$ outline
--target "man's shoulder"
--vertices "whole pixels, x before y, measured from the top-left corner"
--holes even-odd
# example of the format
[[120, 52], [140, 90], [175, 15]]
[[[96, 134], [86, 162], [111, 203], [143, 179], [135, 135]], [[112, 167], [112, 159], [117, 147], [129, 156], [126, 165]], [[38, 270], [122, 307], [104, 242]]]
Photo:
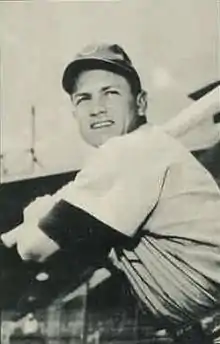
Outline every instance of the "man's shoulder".
[[153, 156], [157, 159], [161, 159], [172, 162], [173, 161], [179, 160], [181, 156], [187, 158], [192, 155], [189, 150], [177, 139], [169, 134], [162, 126], [151, 124], [145, 124], [138, 129], [134, 134], [134, 141], [136, 141], [136, 145], [141, 148], [146, 152], [146, 156]]

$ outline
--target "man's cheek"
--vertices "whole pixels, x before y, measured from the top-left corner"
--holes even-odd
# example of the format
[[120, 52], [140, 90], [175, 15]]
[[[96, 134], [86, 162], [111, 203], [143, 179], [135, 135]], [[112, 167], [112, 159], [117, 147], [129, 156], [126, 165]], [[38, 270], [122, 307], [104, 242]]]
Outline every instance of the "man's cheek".
[[82, 136], [85, 137], [85, 136], [88, 137], [86, 136], [91, 135], [92, 131], [89, 123], [88, 122], [84, 123], [82, 122], [80, 123], [79, 124], [79, 130]]

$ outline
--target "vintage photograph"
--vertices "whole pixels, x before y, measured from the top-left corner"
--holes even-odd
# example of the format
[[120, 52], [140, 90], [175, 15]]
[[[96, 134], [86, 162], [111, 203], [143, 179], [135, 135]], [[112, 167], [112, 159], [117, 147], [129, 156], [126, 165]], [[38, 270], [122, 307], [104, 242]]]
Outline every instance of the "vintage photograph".
[[151, 0], [0, 1], [0, 344], [220, 344], [220, 43], [220, 2], [216, 0], [155, 1]]

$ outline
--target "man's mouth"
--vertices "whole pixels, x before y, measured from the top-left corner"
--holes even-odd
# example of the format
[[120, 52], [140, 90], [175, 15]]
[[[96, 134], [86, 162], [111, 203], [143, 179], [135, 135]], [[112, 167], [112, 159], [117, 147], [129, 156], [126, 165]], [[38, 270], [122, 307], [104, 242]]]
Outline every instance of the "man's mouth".
[[91, 128], [94, 129], [99, 129], [109, 127], [114, 124], [114, 121], [110, 120], [102, 120], [104, 121], [99, 121], [91, 124]]

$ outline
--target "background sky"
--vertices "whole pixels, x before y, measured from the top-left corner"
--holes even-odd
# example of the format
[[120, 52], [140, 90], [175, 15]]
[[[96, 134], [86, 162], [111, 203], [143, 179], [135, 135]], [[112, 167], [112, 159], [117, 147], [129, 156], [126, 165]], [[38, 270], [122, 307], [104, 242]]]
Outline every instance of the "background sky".
[[[78, 168], [88, 149], [81, 141], [77, 132], [77, 128], [71, 114], [71, 109], [68, 97], [61, 88], [61, 79], [65, 66], [83, 46], [92, 42], [116, 42], [122, 45], [131, 57], [141, 76], [144, 87], [148, 90], [149, 98], [148, 117], [151, 122], [162, 124], [191, 103], [188, 94], [219, 78], [219, 2], [215, 0], [186, 0], [182, 1], [170, 0], [163, 1], [157, 0], [67, 1], [12, 1], [0, 2], [1, 92], [0, 96], [1, 118], [1, 152], [5, 155], [1, 167], [1, 181], [13, 180]], [[28, 151], [31, 145], [31, 106], [35, 106], [36, 114], [36, 150], [40, 165], [32, 166], [31, 157]], [[204, 141], [209, 141], [216, 134], [209, 122], [202, 130]]]

